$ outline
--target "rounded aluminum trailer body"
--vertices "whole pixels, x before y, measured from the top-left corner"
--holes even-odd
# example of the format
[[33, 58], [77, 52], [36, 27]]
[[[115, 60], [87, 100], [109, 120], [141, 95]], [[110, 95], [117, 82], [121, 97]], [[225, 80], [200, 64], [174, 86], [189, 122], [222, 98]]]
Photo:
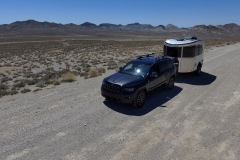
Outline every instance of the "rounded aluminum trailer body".
[[203, 58], [204, 42], [201, 40], [196, 40], [198, 39], [194, 37], [194, 40], [193, 38], [175, 39], [169, 39], [164, 42], [164, 55], [167, 56], [175, 58], [178, 60], [178, 72], [181, 73], [187, 73], [196, 71], [198, 66], [200, 65], [202, 68], [203, 62]]

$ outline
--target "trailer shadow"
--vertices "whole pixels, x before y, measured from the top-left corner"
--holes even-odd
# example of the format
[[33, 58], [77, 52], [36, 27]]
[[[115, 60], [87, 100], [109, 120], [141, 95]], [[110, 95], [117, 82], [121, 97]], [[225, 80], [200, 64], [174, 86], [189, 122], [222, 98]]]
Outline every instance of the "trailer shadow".
[[126, 115], [141, 116], [146, 114], [158, 107], [168, 107], [164, 105], [164, 104], [172, 99], [179, 94], [182, 90], [182, 88], [176, 86], [171, 90], [165, 90], [161, 87], [157, 89], [152, 92], [150, 92], [147, 98], [145, 105], [141, 108], [135, 108], [130, 105], [123, 104], [112, 100], [104, 101], [103, 103], [109, 108], [115, 111]]
[[216, 76], [205, 72], [201, 72], [200, 75], [195, 75], [192, 73], [178, 74], [177, 79], [176, 77], [176, 82], [179, 83], [184, 83], [194, 85], [209, 85], [215, 81], [217, 77]]

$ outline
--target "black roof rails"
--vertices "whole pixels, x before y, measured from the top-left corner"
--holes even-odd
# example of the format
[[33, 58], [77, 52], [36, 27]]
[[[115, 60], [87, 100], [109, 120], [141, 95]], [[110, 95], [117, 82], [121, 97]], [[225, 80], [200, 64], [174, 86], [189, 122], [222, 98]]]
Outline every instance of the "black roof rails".
[[154, 53], [149, 54], [143, 55], [142, 55], [137, 58], [140, 59], [146, 57], [154, 56]]

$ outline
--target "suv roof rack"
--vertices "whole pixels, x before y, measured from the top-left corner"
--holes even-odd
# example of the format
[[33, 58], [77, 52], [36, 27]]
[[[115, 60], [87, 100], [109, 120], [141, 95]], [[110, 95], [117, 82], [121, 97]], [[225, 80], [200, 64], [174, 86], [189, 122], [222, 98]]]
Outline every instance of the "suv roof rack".
[[142, 55], [137, 58], [140, 59], [146, 57], [153, 57], [154, 55], [154, 53], [149, 54], [143, 55]]

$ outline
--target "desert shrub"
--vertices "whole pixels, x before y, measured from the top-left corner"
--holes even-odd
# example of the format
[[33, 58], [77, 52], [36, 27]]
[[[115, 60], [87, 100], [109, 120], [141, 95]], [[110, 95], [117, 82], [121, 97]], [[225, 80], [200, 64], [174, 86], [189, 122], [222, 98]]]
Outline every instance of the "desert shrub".
[[35, 86], [38, 87], [42, 88], [45, 87], [45, 81], [44, 81], [40, 80], [42, 81], [37, 82]]
[[54, 71], [54, 68], [52, 67], [50, 67], [45, 70], [49, 71]]
[[53, 84], [54, 82], [54, 80], [47, 80], [46, 79], [45, 84], [50, 85], [48, 84]]
[[26, 80], [27, 84], [30, 85], [34, 85], [40, 80], [36, 79], [31, 79], [33, 80]]
[[10, 94], [9, 93], [7, 90], [6, 90], [0, 90], [0, 97], [2, 97]]
[[60, 82], [58, 81], [54, 81], [53, 84], [54, 86], [59, 85], [60, 85]]
[[4, 73], [0, 73], [0, 76], [5, 77], [6, 75]]
[[32, 65], [31, 68], [41, 68], [37, 65]]
[[76, 77], [78, 74], [78, 72], [76, 71], [71, 71], [71, 73], [73, 73]]
[[12, 74], [15, 76], [19, 76], [19, 73], [17, 72]]
[[23, 93], [26, 93], [32, 91], [30, 89], [25, 88], [19, 92]]
[[11, 95], [13, 95], [19, 93], [18, 91], [14, 90], [10, 90], [9, 93]]
[[0, 86], [0, 90], [3, 91], [1, 90], [6, 90], [10, 87], [6, 85], [1, 83]]
[[90, 70], [90, 68], [83, 68], [84, 73], [85, 72], [89, 72]]
[[79, 75], [82, 77], [88, 76], [89, 73], [87, 72], [81, 72]]
[[101, 73], [105, 73], [106, 72], [105, 68], [100, 68], [97, 70]]
[[12, 86], [16, 87], [14, 88], [21, 88], [25, 87], [25, 81], [23, 80], [21, 80]]
[[6, 63], [5, 66], [8, 67], [12, 67], [12, 64], [10, 63]]
[[26, 78], [30, 78], [31, 76], [31, 75], [27, 73], [28, 74], [26, 74], [22, 77]]
[[34, 92], [41, 91], [43, 89], [39, 88], [36, 88], [31, 91]]
[[51, 79], [55, 79], [56, 75], [55, 73], [51, 72], [47, 72], [45, 76], [44, 75], [43, 80], [47, 81]]
[[108, 68], [106, 69], [114, 69], [118, 68], [117, 63], [114, 61], [109, 61], [108, 64]]
[[88, 63], [86, 62], [80, 65], [84, 68], [91, 68], [91, 65], [90, 64], [86, 64]]
[[2, 97], [8, 95], [13, 95], [18, 93], [18, 91], [14, 90], [0, 90], [0, 97]]
[[75, 75], [71, 72], [67, 72], [63, 74], [62, 73], [61, 80], [63, 82], [72, 82], [76, 80], [76, 79]]
[[62, 76], [65, 72], [66, 73], [70, 71], [66, 69], [62, 69], [64, 70], [61, 70], [55, 73], [57, 75], [60, 77], [61, 77], [61, 74]]
[[11, 72], [7, 70], [6, 72], [8, 75], [12, 73]]
[[16, 83], [21, 82], [19, 81], [21, 80], [17, 79], [12, 82]]
[[97, 70], [90, 70], [89, 73], [89, 78], [97, 77], [98, 75], [98, 74]]
[[78, 71], [81, 71], [81, 67], [76, 67], [77, 72]]

